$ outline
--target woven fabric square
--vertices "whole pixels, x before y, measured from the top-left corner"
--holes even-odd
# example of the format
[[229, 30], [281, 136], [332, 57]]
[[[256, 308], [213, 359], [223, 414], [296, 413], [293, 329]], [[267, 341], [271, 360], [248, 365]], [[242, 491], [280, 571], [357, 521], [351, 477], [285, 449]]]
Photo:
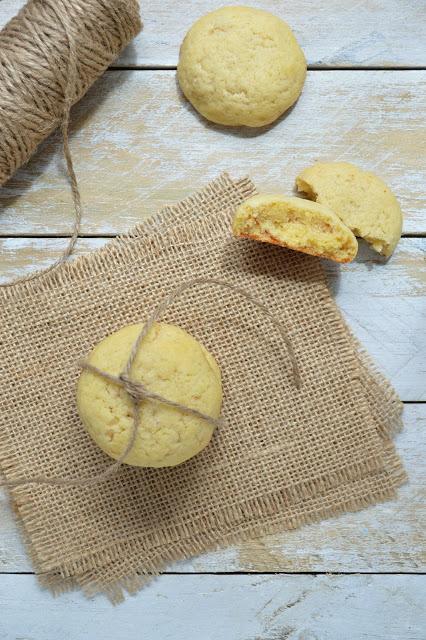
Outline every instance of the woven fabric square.
[[225, 176], [181, 204], [165, 209], [157, 219], [110, 243], [106, 248], [63, 266], [37, 280], [2, 291], [0, 338], [3, 350], [0, 453], [0, 464], [6, 479], [35, 475], [88, 476], [103, 470], [109, 461], [84, 432], [75, 408], [75, 387], [79, 372], [77, 363], [101, 338], [124, 325], [144, 319], [168, 292], [182, 282], [198, 277], [219, 278], [236, 284], [267, 305], [286, 327], [300, 367], [303, 385], [300, 391], [293, 386], [290, 361], [279, 335], [263, 314], [235, 292], [204, 285], [191, 289], [167, 311], [163, 319], [186, 328], [215, 354], [223, 372], [225, 425], [217, 431], [209, 448], [192, 460], [173, 469], [138, 469], [127, 467], [102, 485], [89, 488], [31, 486], [12, 490], [37, 570], [63, 581], [76, 581], [87, 590], [102, 589], [116, 597], [119, 583], [131, 589], [140, 583], [137, 573], [158, 573], [166, 562], [202, 551], [217, 544], [280, 528], [288, 528], [389, 497], [403, 480], [403, 470], [387, 439], [398, 419], [399, 402], [380, 376], [360, 362], [361, 356], [327, 288], [319, 260], [269, 245], [235, 240], [230, 235], [230, 221], [235, 207], [256, 190], [248, 179], [235, 182]]

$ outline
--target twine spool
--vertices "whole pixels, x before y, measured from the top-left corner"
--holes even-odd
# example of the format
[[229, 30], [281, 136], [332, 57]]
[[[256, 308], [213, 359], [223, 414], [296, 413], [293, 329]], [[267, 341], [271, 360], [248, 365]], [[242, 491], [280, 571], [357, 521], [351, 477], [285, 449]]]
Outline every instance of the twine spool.
[[0, 33], [0, 185], [4, 184], [32, 155], [41, 141], [63, 122], [70, 106], [79, 100], [131, 40], [141, 29], [138, 0], [30, 0]]

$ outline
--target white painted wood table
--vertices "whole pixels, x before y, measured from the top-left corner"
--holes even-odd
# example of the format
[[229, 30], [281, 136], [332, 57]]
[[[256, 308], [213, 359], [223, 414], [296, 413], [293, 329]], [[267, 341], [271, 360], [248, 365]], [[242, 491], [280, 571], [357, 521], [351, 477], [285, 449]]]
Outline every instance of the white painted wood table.
[[[397, 500], [294, 531], [252, 541], [177, 564], [140, 593], [114, 609], [103, 597], [88, 601], [77, 592], [54, 599], [38, 586], [4, 494], [0, 494], [0, 640], [16, 640], [156, 638], [163, 640], [279, 640], [426, 639], [425, 554], [426, 300], [425, 128], [426, 68], [426, 5], [424, 0], [330, 0], [323, 4], [309, 0], [259, 0], [256, 5], [273, 11], [291, 23], [306, 53], [310, 67], [303, 95], [289, 115], [260, 135], [247, 131], [225, 130], [202, 121], [182, 99], [176, 87], [175, 69], [180, 41], [195, 18], [218, 5], [214, 0], [179, 1], [153, 0], [143, 5], [144, 31], [73, 112], [72, 150], [86, 210], [78, 253], [87, 252], [150, 215], [163, 203], [178, 200], [224, 170], [236, 176], [248, 173], [262, 190], [291, 191], [297, 171], [315, 160], [350, 160], [381, 175], [398, 194], [405, 214], [403, 239], [387, 265], [364, 246], [355, 263], [339, 268], [329, 263], [325, 264], [333, 292], [351, 327], [396, 387], [405, 403], [405, 429], [396, 440], [410, 478]], [[0, 192], [0, 274], [4, 281], [45, 266], [62, 250], [71, 226], [71, 208], [57, 136], [52, 136], [22, 170]], [[0, 0], [0, 27], [23, 4], [22, 0]]]

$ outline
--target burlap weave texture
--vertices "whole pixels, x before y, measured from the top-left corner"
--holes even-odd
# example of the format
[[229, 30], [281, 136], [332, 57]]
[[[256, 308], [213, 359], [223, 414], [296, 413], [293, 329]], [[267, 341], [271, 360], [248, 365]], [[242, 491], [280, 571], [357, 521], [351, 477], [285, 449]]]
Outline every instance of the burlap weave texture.
[[391, 497], [405, 476], [390, 439], [399, 419], [400, 405], [389, 385], [363, 359], [328, 291], [319, 260], [273, 246], [232, 239], [229, 224], [236, 205], [256, 191], [249, 179], [234, 182], [224, 175], [205, 190], [180, 205], [166, 209], [160, 217], [93, 254], [66, 265], [38, 280], [1, 291], [2, 393], [1, 407], [0, 464], [6, 478], [36, 475], [87, 476], [101, 471], [110, 462], [84, 432], [76, 411], [75, 386], [79, 371], [77, 363], [101, 338], [126, 324], [143, 320], [167, 292], [185, 280], [200, 276], [224, 279], [247, 290], [270, 308], [286, 327], [301, 371], [302, 389], [293, 387], [290, 361], [280, 337], [264, 315], [235, 292], [207, 286], [195, 287], [169, 309], [163, 319], [181, 325], [204, 343], [217, 359], [223, 372], [225, 424], [216, 433], [210, 446], [194, 459], [173, 469], [137, 469], [126, 467], [104, 484], [89, 488], [31, 486], [12, 490], [36, 569], [49, 576], [50, 585], [71, 579], [89, 591], [102, 590], [118, 600], [120, 584], [136, 588], [143, 580], [137, 573], [157, 573], [167, 562], [202, 551], [215, 545], [294, 526]]

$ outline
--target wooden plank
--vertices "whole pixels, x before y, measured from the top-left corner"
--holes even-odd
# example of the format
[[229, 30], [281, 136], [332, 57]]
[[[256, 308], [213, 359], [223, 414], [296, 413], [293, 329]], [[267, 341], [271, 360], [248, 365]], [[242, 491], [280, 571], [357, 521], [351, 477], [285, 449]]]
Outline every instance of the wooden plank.
[[[348, 160], [376, 172], [388, 182], [400, 199], [405, 216], [405, 232], [426, 232], [424, 177], [421, 159], [426, 156], [426, 138], [424, 134], [423, 109], [426, 98], [426, 71], [335, 71], [311, 72], [308, 76], [305, 91], [296, 106], [272, 128], [264, 131], [225, 129], [202, 121], [180, 96], [173, 71], [111, 71], [95, 85], [73, 114], [72, 150], [85, 208], [83, 234], [106, 235], [124, 231], [145, 217], [154, 214], [162, 205], [182, 198], [226, 170], [233, 176], [249, 174], [261, 190], [291, 193], [297, 173], [316, 160]], [[69, 233], [72, 225], [72, 212], [58, 135], [48, 140], [33, 159], [0, 191], [0, 235], [44, 235]]]
[[[344, 2], [333, 0], [320, 4], [311, 0], [288, 0], [285, 4], [274, 0], [257, 0], [255, 6], [272, 12], [287, 21], [294, 31], [305, 53], [309, 64], [323, 67], [332, 66], [381, 66], [386, 67], [409, 66], [424, 66], [426, 62], [424, 44], [426, 36], [424, 3], [410, 0], [362, 0], [358, 2]], [[124, 53], [116, 64], [120, 66], [176, 66], [179, 48], [185, 34], [193, 22], [202, 15], [222, 5], [215, 0], [193, 0], [189, 3], [158, 0], [152, 0], [147, 3], [141, 3], [141, 13], [144, 23], [144, 30]], [[0, 0], [0, 28], [24, 5], [25, 0]]]
[[[385, 373], [392, 381], [403, 399], [415, 401], [426, 400], [426, 334], [424, 330], [426, 319], [426, 239], [422, 238], [402, 239], [392, 259], [386, 264], [363, 244], [356, 261], [351, 264], [339, 266], [330, 262], [324, 262], [337, 301], [354, 331]], [[1, 239], [0, 244], [0, 281], [10, 280], [38, 268], [45, 268], [57, 257], [67, 241], [63, 239]], [[86, 239], [79, 242], [77, 253], [86, 252], [102, 245], [106, 239]]]
[[389, 575], [385, 576], [290, 576], [286, 575], [180, 576], [163, 576], [149, 585], [135, 597], [130, 597], [118, 607], [113, 607], [101, 596], [88, 601], [79, 593], [65, 594], [55, 598], [38, 586], [33, 576], [9, 575], [0, 578], [0, 638], [49, 640], [60, 637], [69, 640], [100, 638], [104, 640], [149, 638], [155, 640], [215, 640], [222, 638], [229, 640], [369, 640], [423, 640], [426, 622], [424, 588], [426, 579], [422, 576]]
[[[426, 479], [426, 404], [405, 405], [404, 422], [406, 427], [397, 438], [397, 447], [408, 473], [409, 482], [399, 490], [398, 499], [357, 512], [330, 519], [298, 530], [261, 538], [206, 554], [170, 567], [169, 571], [186, 572], [233, 572], [238, 571], [265, 572], [269, 571], [294, 572], [422, 572], [426, 569], [425, 538], [426, 521], [424, 508]], [[32, 566], [26, 554], [5, 494], [0, 492], [0, 572], [11, 572], [32, 571]]]

